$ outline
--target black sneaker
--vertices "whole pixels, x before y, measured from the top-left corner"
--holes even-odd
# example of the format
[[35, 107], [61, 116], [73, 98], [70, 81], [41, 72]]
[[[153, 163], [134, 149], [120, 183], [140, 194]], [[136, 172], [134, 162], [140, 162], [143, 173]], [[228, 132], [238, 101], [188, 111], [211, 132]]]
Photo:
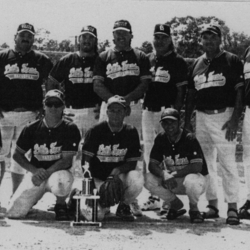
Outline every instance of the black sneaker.
[[127, 221], [134, 221], [134, 216], [133, 216], [129, 205], [124, 204], [126, 203], [120, 202], [117, 208], [116, 215], [117, 216], [121, 218], [122, 220]]
[[55, 219], [58, 221], [65, 221], [70, 220], [70, 218], [68, 214], [67, 204], [65, 203], [63, 204], [56, 204], [54, 210], [56, 215]]
[[243, 206], [239, 209], [239, 218], [242, 219], [250, 219], [250, 202], [248, 199]]

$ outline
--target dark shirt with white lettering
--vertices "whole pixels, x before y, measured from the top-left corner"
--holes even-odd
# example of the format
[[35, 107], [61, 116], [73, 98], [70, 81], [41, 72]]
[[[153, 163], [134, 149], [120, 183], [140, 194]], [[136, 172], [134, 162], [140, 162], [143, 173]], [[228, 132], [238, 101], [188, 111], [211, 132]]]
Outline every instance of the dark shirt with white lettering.
[[11, 49], [8, 49], [0, 52], [0, 108], [5, 111], [11, 111], [17, 108], [24, 108], [31, 111], [34, 111], [42, 108], [43, 94], [42, 86], [43, 80], [47, 78], [51, 69], [52, 69], [53, 65], [50, 59], [45, 55], [37, 51], [31, 51], [24, 55]]
[[135, 127], [128, 125], [124, 123], [123, 128], [118, 132], [112, 132], [106, 120], [92, 127], [87, 133], [83, 145], [82, 149], [83, 153], [91, 158], [89, 165], [90, 165], [90, 171], [92, 176], [101, 180], [106, 180], [114, 168], [118, 167], [124, 164], [125, 162], [136, 161], [140, 160], [141, 152], [140, 142], [138, 133]]
[[239, 58], [235, 55], [226, 51], [221, 51], [214, 59], [210, 61], [206, 59], [205, 54], [198, 58], [195, 62], [191, 71], [189, 79], [189, 89], [197, 89], [196, 106], [197, 110], [216, 110], [228, 107], [234, 107], [235, 103], [237, 90], [244, 85], [243, 80], [243, 65]]
[[154, 111], [160, 111], [162, 107], [169, 107], [175, 104], [176, 99], [177, 95], [177, 88], [182, 86], [187, 85], [188, 81], [187, 72], [188, 71], [186, 62], [181, 56], [172, 51], [158, 58], [154, 52], [150, 53], [148, 56], [150, 63], [152, 75], [152, 82], [149, 83], [149, 87], [145, 95], [143, 106], [145, 108], [149, 108]]
[[202, 171], [200, 172], [203, 176], [208, 174], [207, 165], [201, 148], [199, 143], [195, 137], [186, 131], [184, 129], [179, 138], [175, 142], [171, 142], [165, 132], [161, 132], [156, 136], [153, 147], [150, 154], [150, 161], [154, 162], [158, 165], [164, 161], [170, 166], [166, 169], [172, 172], [180, 170], [192, 163], [202, 163]]
[[74, 52], [64, 56], [57, 62], [50, 73], [50, 77], [54, 78], [58, 82], [63, 84], [65, 91], [65, 101], [67, 107], [71, 106], [78, 109], [83, 108], [95, 107], [96, 105], [101, 103], [101, 100], [98, 96], [93, 89], [93, 69], [97, 55], [92, 57], [80, 57], [78, 52]]
[[104, 84], [109, 90], [112, 94], [116, 95], [125, 96], [131, 92], [140, 84], [141, 80], [146, 79], [151, 79], [150, 68], [149, 61], [147, 57], [143, 52], [136, 49], [131, 49], [127, 51], [117, 51], [113, 49], [109, 49], [109, 50], [102, 52], [97, 59], [94, 69], [94, 79], [98, 79], [104, 82]]
[[81, 139], [80, 131], [75, 124], [67, 121], [63, 120], [57, 126], [53, 128], [49, 128], [46, 124], [45, 119], [40, 119], [42, 120], [37, 120], [27, 125], [23, 130], [18, 138], [16, 147], [19, 152], [25, 153], [31, 150], [31, 164], [38, 168], [42, 168], [47, 169], [54, 164], [54, 163], [62, 158], [62, 152], [71, 153], [71, 152], [76, 153], [78, 150], [78, 146]]

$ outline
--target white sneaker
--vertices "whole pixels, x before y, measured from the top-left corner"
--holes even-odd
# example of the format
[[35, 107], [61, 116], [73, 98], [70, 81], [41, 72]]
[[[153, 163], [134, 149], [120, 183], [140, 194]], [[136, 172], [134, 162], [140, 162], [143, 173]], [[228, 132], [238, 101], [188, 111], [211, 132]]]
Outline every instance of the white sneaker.
[[143, 205], [141, 210], [144, 211], [150, 211], [159, 210], [161, 206], [160, 199], [152, 196], [150, 196], [148, 201], [145, 203]]
[[139, 217], [141, 217], [143, 215], [140, 207], [137, 200], [135, 201], [130, 204], [130, 208], [133, 215]]

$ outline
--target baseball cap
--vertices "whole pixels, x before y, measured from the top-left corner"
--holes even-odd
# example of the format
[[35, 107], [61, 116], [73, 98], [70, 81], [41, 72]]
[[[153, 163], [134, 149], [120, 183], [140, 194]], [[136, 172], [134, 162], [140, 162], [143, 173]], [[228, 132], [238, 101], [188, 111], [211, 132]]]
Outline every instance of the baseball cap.
[[56, 89], [52, 89], [54, 90], [51, 90], [46, 93], [44, 101], [47, 101], [48, 99], [53, 97], [59, 99], [64, 105], [64, 94], [60, 91]]
[[129, 32], [132, 33], [132, 29], [130, 23], [126, 20], [119, 20], [115, 22], [113, 29], [113, 31], [120, 30], [124, 30]]
[[25, 24], [20, 24], [18, 27], [17, 32], [18, 34], [24, 31], [30, 32], [32, 35], [36, 35], [35, 34], [34, 26], [28, 23], [23, 23]]
[[179, 120], [180, 118], [179, 112], [175, 109], [171, 108], [167, 108], [162, 112], [160, 122], [166, 119]]
[[115, 103], [119, 104], [125, 108], [127, 107], [126, 100], [122, 97], [118, 95], [116, 95], [108, 99], [107, 105], [107, 109], [111, 104]]
[[170, 36], [170, 26], [169, 26], [165, 24], [156, 24], [155, 27], [154, 31], [154, 35], [158, 34], [162, 34], [165, 35]]
[[205, 33], [212, 33], [218, 35], [220, 38], [221, 36], [221, 31], [219, 27], [220, 26], [214, 25], [210, 25], [206, 27], [201, 31], [201, 35], [203, 35]]
[[92, 35], [97, 38], [97, 29], [94, 27], [90, 25], [86, 25], [88, 26], [84, 26], [81, 30], [80, 36], [81, 35], [87, 33], [88, 33]]

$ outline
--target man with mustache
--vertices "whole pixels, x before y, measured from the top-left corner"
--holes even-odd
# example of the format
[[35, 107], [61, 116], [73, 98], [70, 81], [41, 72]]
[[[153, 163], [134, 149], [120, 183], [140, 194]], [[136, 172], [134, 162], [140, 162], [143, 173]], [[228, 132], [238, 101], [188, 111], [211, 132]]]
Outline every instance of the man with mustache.
[[[29, 122], [34, 121], [39, 113], [42, 109], [43, 91], [42, 86], [47, 78], [50, 71], [53, 65], [50, 59], [42, 53], [32, 50], [32, 48], [34, 41], [35, 31], [33, 25], [27, 23], [23, 23], [18, 26], [17, 32], [14, 38], [15, 44], [14, 49], [7, 49], [0, 52], [0, 127], [2, 135], [2, 140], [3, 146], [0, 152], [0, 162], [2, 175], [4, 174], [6, 165], [6, 156], [10, 157], [12, 153], [11, 152], [15, 147], [16, 141], [25, 125]], [[11, 159], [11, 163], [10, 168], [13, 186], [13, 194], [22, 180], [25, 170], [16, 162]]]

